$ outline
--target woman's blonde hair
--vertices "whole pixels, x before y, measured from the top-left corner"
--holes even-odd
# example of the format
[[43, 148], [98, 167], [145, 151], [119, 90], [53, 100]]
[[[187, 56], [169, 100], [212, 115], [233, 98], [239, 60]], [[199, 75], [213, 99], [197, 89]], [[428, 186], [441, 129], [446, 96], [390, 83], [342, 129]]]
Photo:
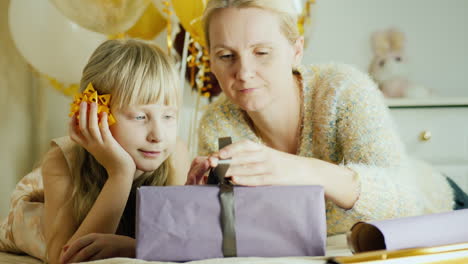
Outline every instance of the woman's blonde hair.
[[[228, 8], [258, 8], [272, 12], [277, 15], [280, 23], [281, 30], [284, 35], [290, 42], [292, 45], [300, 36], [300, 34], [297, 25], [297, 17], [294, 13], [292, 4], [290, 0], [209, 0], [204, 12], [203, 19], [204, 32], [207, 45], [210, 47], [209, 29], [212, 15], [221, 9]], [[230, 22], [226, 21], [224, 22], [228, 23]]]
[[[128, 39], [124, 40], [107, 40], [98, 47], [91, 56], [83, 71], [79, 89], [83, 91], [91, 82], [99, 94], [111, 94], [110, 109], [118, 109], [129, 105], [142, 104], [163, 104], [178, 107], [180, 102], [178, 92], [179, 86], [178, 77], [174, 67], [168, 56], [155, 45], [139, 40]], [[71, 167], [74, 187], [71, 199], [75, 220], [78, 225], [83, 221], [97, 198], [108, 176], [104, 167], [96, 161], [94, 157], [82, 147], [76, 145], [76, 163]], [[142, 185], [150, 185], [157, 186], [165, 185], [172, 170], [169, 157], [157, 170], [151, 173], [145, 173], [133, 182], [132, 190]]]

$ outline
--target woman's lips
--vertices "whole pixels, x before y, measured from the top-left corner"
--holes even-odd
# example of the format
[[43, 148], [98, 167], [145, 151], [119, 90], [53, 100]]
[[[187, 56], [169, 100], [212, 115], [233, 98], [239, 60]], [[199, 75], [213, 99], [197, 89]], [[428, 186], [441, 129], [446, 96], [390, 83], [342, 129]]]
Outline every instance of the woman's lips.
[[153, 151], [139, 150], [145, 157], [154, 158], [159, 157], [161, 155], [161, 151]]
[[256, 88], [245, 88], [247, 89], [244, 89], [238, 90], [242, 93], [250, 93], [256, 90]]

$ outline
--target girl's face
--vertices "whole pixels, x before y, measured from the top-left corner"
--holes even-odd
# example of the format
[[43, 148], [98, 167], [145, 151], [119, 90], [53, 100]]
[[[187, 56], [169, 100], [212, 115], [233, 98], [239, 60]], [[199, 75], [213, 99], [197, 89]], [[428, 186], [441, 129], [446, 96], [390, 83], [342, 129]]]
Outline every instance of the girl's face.
[[226, 8], [218, 11], [211, 17], [209, 29], [211, 70], [217, 78], [224, 93], [236, 104], [246, 111], [259, 111], [272, 104], [286, 94], [292, 92], [290, 88], [294, 82], [292, 72], [293, 66], [299, 63], [302, 55], [303, 41], [299, 38], [293, 46], [281, 31], [279, 19], [272, 12], [256, 8]]
[[144, 172], [150, 172], [156, 170], [169, 156], [173, 152], [177, 136], [177, 108], [158, 104], [149, 104], [147, 105], [141, 105], [129, 106], [123, 109], [112, 109], [112, 112], [117, 122], [113, 125], [109, 127], [114, 137], [133, 159], [136, 165], [137, 171], [135, 177], [139, 176]]

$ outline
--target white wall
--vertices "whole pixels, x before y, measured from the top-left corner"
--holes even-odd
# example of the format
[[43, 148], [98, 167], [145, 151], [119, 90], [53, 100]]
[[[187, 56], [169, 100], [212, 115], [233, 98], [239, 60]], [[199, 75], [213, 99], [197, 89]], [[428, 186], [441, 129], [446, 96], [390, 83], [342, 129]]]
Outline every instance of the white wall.
[[304, 59], [305, 63], [334, 61], [355, 64], [363, 71], [367, 71], [372, 55], [370, 36], [372, 32], [390, 27], [397, 27], [406, 34], [406, 53], [410, 61], [412, 80], [418, 83], [433, 89], [441, 96], [468, 96], [468, 86], [466, 78], [468, 71], [468, 0], [362, 0], [317, 0], [315, 5], [313, 25], [310, 29], [309, 40]]

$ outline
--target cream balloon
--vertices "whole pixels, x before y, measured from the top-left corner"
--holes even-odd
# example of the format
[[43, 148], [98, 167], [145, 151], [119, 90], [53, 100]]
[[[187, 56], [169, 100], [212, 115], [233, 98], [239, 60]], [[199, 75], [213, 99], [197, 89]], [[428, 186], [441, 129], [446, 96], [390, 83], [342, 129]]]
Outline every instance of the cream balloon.
[[61, 13], [74, 22], [87, 29], [104, 34], [116, 34], [125, 32], [135, 24], [141, 16], [151, 1], [149, 0], [85, 0], [50, 0]]
[[91, 54], [101, 42], [108, 38], [104, 35], [87, 30], [81, 27], [69, 20], [63, 15], [47, 0], [14, 0], [10, 1], [9, 14], [9, 24], [12, 37], [18, 49], [24, 58], [37, 70], [54, 78], [59, 81], [67, 84], [79, 82], [82, 70]]
[[303, 11], [303, 10], [306, 0], [293, 0], [290, 2], [292, 2], [294, 9], [294, 13], [298, 15], [301, 15]]

